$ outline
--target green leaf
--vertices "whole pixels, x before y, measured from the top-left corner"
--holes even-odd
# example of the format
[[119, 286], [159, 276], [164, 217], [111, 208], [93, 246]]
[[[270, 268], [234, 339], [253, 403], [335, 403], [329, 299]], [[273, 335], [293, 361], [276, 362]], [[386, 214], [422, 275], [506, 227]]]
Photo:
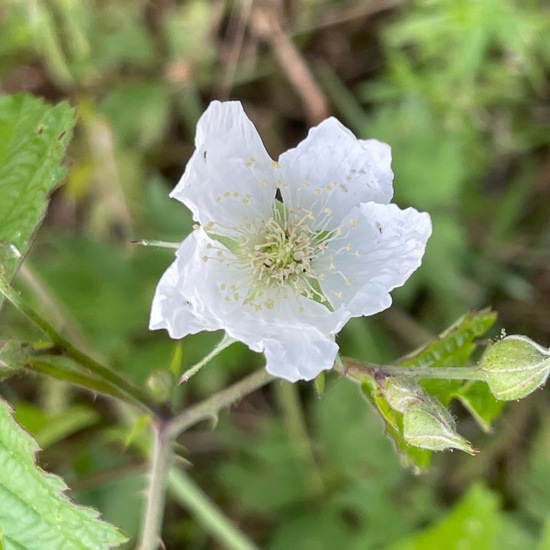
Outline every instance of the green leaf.
[[63, 493], [67, 488], [61, 478], [42, 471], [35, 462], [35, 455], [38, 450], [38, 444], [14, 422], [9, 405], [0, 400], [0, 482], [0, 529], [5, 547], [41, 550], [45, 548], [66, 548], [98, 550], [118, 546], [127, 540], [116, 528], [98, 519], [98, 512], [90, 508], [79, 507], [69, 500]]
[[428, 550], [448, 548], [461, 548], [484, 549], [497, 548], [496, 544], [502, 520], [499, 511], [499, 503], [496, 495], [482, 486], [474, 485], [443, 521], [416, 536], [391, 547], [391, 550]]
[[0, 253], [0, 270], [5, 278], [10, 279], [14, 274], [22, 257], [27, 253], [32, 235], [44, 216], [48, 195], [61, 181], [66, 171], [59, 168], [75, 122], [73, 109], [65, 102], [51, 108], [40, 100], [26, 95], [0, 96], [0, 242], [2, 246]]
[[465, 366], [476, 346], [474, 340], [482, 336], [489, 330], [496, 320], [496, 314], [487, 309], [478, 312], [474, 311], [469, 312], [463, 316], [434, 340], [397, 362], [397, 365], [415, 367], [452, 367]]
[[497, 400], [493, 395], [485, 382], [471, 381], [462, 386], [453, 396], [459, 400], [476, 421], [483, 431], [490, 432], [492, 422], [499, 417], [504, 406], [504, 402]]

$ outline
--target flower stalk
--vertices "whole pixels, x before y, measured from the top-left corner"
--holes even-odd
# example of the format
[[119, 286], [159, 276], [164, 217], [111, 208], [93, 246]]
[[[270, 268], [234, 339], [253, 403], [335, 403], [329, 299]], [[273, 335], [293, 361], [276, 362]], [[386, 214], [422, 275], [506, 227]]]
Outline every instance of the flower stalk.
[[204, 366], [225, 349], [231, 345], [236, 341], [226, 334], [214, 349], [199, 362], [185, 372], [180, 379], [179, 382], [180, 385], [185, 383], [193, 376]]
[[428, 367], [414, 367], [382, 366], [365, 363], [351, 358], [342, 357], [343, 369], [340, 371], [342, 375], [349, 376], [353, 379], [364, 374], [375, 377], [380, 376], [404, 377], [416, 380], [421, 379], [462, 380], [471, 380], [486, 381], [486, 375], [484, 371], [478, 367], [440, 367], [436, 368]]

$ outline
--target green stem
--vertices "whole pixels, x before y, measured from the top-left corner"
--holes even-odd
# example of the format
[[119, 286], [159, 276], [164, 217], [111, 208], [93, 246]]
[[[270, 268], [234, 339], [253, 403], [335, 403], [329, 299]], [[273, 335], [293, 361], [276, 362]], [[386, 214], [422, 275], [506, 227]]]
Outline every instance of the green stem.
[[222, 547], [232, 550], [257, 550], [257, 548], [244, 534], [240, 532], [199, 487], [193, 481], [185, 472], [172, 467], [169, 476], [169, 488], [177, 501], [200, 523], [215, 537]]
[[364, 374], [371, 376], [381, 375], [386, 376], [400, 376], [418, 379], [435, 379], [458, 380], [475, 380], [486, 381], [486, 374], [479, 367], [439, 367], [435, 368], [427, 367], [408, 367], [371, 365], [349, 358], [342, 358], [344, 370], [341, 372], [345, 375]]
[[157, 550], [162, 544], [161, 536], [166, 494], [166, 488], [173, 455], [173, 440], [166, 432], [166, 424], [153, 425], [154, 440], [153, 445], [153, 452], [149, 477], [149, 482], [146, 495], [146, 504], [144, 508], [141, 535], [138, 550]]
[[213, 396], [177, 415], [168, 422], [167, 428], [167, 432], [170, 436], [175, 438], [182, 432], [201, 421], [214, 416], [223, 408], [228, 406], [270, 382], [274, 379], [266, 370], [262, 368], [226, 389], [221, 391]]
[[64, 350], [67, 355], [86, 368], [91, 372], [125, 395], [134, 402], [154, 414], [158, 412], [158, 408], [150, 399], [147, 394], [124, 379], [109, 369], [78, 349], [72, 344], [60, 335], [50, 324], [28, 305], [22, 300], [20, 296], [4, 279], [0, 278], [0, 293], [16, 307], [21, 312], [26, 316], [48, 336], [52, 342]]
[[222, 351], [234, 343], [236, 343], [234, 339], [225, 334], [222, 339], [214, 349], [199, 362], [186, 371], [180, 379], [179, 384], [185, 383], [194, 375], [205, 365], [212, 359], [218, 355]]
[[77, 385], [95, 393], [99, 393], [128, 402], [127, 396], [109, 384], [85, 374], [77, 372], [66, 367], [55, 364], [46, 360], [34, 359], [25, 365], [26, 368], [33, 371], [50, 377], [59, 380], [71, 383]]

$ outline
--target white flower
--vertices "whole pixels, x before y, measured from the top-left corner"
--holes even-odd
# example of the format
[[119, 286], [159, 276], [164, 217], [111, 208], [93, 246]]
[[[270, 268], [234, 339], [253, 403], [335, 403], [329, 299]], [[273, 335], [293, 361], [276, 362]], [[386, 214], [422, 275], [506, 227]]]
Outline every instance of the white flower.
[[224, 329], [229, 336], [266, 355], [268, 372], [289, 381], [310, 380], [333, 365], [338, 348], [334, 337], [351, 317], [372, 315], [391, 306], [390, 290], [402, 285], [420, 264], [431, 229], [430, 216], [410, 208], [403, 210], [389, 203], [393, 195], [390, 146], [375, 140], [359, 140], [333, 117], [311, 129], [307, 138], [274, 162], [267, 153], [256, 130], [238, 102], [214, 102], [209, 106], [197, 124], [196, 149], [172, 195], [190, 208], [198, 225], [177, 251], [177, 258], [160, 279], [153, 302], [150, 329], [166, 328], [173, 339], [206, 330]]

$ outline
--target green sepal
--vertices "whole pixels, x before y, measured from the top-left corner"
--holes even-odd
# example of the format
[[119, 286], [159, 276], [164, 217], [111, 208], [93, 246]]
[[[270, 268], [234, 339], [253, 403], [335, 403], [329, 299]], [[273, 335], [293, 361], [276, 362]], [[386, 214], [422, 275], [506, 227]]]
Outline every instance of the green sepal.
[[236, 255], [239, 255], [242, 251], [242, 250], [239, 244], [236, 240], [226, 236], [222, 235], [214, 234], [216, 233], [207, 232], [208, 237], [218, 242], [228, 249], [231, 252]]

